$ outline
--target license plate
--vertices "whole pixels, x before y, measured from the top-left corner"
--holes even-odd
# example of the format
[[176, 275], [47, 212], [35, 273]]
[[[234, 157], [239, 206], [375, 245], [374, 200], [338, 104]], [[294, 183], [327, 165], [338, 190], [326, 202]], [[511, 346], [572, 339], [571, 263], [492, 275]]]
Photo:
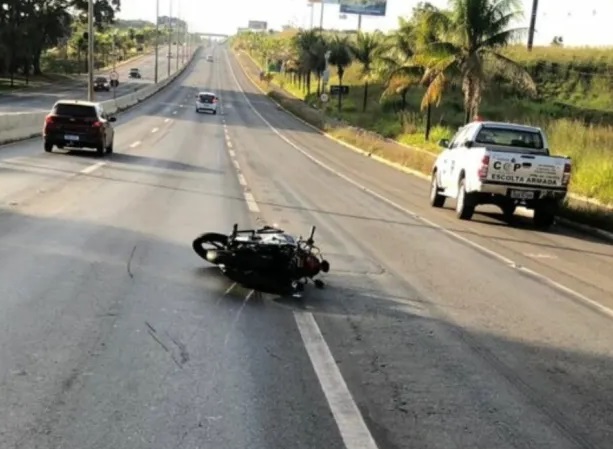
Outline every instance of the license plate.
[[510, 193], [511, 198], [529, 200], [534, 199], [535, 193], [536, 192], [531, 191], [515, 190], [511, 190]]
[[64, 136], [65, 140], [70, 141], [79, 141], [79, 136], [73, 135], [66, 135]]

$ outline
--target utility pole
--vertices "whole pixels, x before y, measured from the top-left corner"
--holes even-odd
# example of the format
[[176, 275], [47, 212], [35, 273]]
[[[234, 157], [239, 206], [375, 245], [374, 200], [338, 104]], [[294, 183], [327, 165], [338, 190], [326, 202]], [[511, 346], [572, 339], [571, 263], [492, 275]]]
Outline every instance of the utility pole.
[[176, 61], [176, 66], [175, 71], [179, 71], [180, 44], [180, 31], [182, 27], [181, 17], [180, 13], [181, 5], [181, 0], [178, 0], [177, 18], [176, 37], [176, 53], [175, 57]]
[[159, 75], [159, 18], [160, 14], [159, 13], [159, 0], [156, 0], [156, 16], [155, 39], [155, 56], [154, 79], [154, 83], [157, 84]]
[[94, 0], [89, 0], [88, 3], [88, 101], [94, 101], [94, 86], [93, 82], [94, 56]]
[[324, 9], [325, 1], [323, 0], [320, 3], [320, 8], [321, 6], [320, 13], [320, 30], [323, 32], [324, 11]]
[[167, 68], [167, 76], [170, 77], [171, 73], [171, 63], [172, 41], [172, 6], [172, 1], [174, 0], [169, 0], [170, 9], [169, 13], [168, 30], [168, 52], [167, 59], [168, 63]]
[[358, 32], [361, 31], [362, 25], [362, 14], [358, 14], [358, 24], [357, 28]]
[[[113, 67], [112, 71], [114, 75], [116, 72], [116, 61], [117, 63], [116, 44], [117, 34], [115, 31], [112, 35], [112, 47]], [[111, 80], [113, 91], [113, 99], [117, 98], [116, 97], [116, 89], [115, 82]]]
[[314, 4], [312, 3], [308, 3], [308, 7], [310, 8], [310, 29], [312, 30], [314, 26]]
[[532, 11], [529, 30], [528, 40], [527, 47], [528, 51], [532, 51], [534, 38], [536, 19], [538, 8], [538, 0], [533, 0]]

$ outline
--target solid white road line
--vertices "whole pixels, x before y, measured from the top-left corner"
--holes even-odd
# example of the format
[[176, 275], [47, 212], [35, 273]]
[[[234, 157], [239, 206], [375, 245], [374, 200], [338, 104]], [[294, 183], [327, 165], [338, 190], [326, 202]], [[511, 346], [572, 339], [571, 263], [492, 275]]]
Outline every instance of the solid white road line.
[[524, 267], [512, 260], [453, 231], [447, 229], [419, 215], [415, 212], [401, 205], [374, 191], [336, 170], [312, 155], [285, 136], [266, 119], [254, 106], [240, 85], [226, 52], [226, 61], [235, 84], [241, 93], [250, 109], [260, 118], [267, 127], [281, 139], [316, 164], [342, 179], [400, 211], [409, 215], [429, 226], [489, 256], [518, 271], [528, 275], [573, 298], [580, 301], [607, 316], [613, 319], [613, 310], [586, 296], [565, 286], [558, 282], [529, 268]]
[[137, 141], [133, 143], [128, 147], [132, 148], [135, 148], [139, 146], [142, 143], [139, 141]]
[[346, 448], [351, 449], [377, 449], [377, 445], [368, 428], [348, 388], [325, 340], [311, 312], [301, 312], [295, 311], [294, 316], [305, 347], [333, 415]]
[[85, 168], [80, 171], [79, 173], [85, 174], [89, 174], [93, 172], [98, 169], [107, 164], [106, 162], [98, 162]]

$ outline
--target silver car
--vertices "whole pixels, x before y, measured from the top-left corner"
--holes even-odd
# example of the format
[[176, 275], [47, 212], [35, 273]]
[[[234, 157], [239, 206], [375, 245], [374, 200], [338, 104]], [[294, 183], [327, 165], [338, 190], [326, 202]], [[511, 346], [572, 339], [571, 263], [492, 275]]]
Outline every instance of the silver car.
[[195, 109], [197, 113], [203, 111], [208, 112], [212, 112], [213, 114], [217, 114], [217, 108], [219, 100], [216, 94], [209, 92], [201, 92], [196, 95], [196, 102]]

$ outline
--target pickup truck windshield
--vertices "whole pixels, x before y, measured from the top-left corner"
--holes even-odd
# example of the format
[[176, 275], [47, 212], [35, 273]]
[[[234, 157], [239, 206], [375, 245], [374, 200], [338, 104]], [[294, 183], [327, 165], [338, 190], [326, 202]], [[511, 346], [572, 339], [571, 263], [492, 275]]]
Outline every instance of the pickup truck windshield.
[[543, 140], [540, 133], [526, 130], [509, 128], [483, 127], [479, 132], [475, 139], [475, 143], [515, 147], [539, 150], [543, 150]]

